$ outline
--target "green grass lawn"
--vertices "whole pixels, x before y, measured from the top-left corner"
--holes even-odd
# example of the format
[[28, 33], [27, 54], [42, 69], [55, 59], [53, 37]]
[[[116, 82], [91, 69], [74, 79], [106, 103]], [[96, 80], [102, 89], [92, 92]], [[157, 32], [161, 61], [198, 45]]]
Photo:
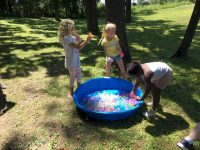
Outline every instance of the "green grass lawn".
[[[200, 58], [200, 24], [199, 24], [189, 51], [188, 59], [171, 59], [169, 58], [176, 50], [180, 43], [185, 31], [193, 9], [194, 4], [186, 4], [178, 6], [170, 5], [164, 7], [153, 6], [139, 7], [133, 8], [133, 22], [127, 25], [127, 34], [132, 58], [142, 62], [159, 61], [163, 61], [169, 64], [174, 71], [174, 79], [172, 84], [162, 93], [161, 102], [161, 106], [158, 111], [158, 117], [154, 120], [145, 120], [141, 114], [147, 108], [143, 108], [134, 115], [122, 121], [110, 122], [85, 120], [78, 116], [74, 105], [66, 96], [68, 88], [68, 78], [69, 76], [64, 68], [64, 51], [58, 42], [57, 33], [58, 23], [51, 19], [42, 18], [38, 19], [16, 18], [0, 18], [0, 69], [1, 82], [7, 85], [7, 89], [3, 91], [7, 95], [7, 99], [16, 104], [0, 117], [0, 149], [5, 150], [11, 149], [18, 150], [30, 149], [51, 150], [64, 148], [69, 149], [83, 150], [87, 149], [96, 150], [112, 149], [149, 150], [178, 150], [176, 143], [192, 129], [199, 120], [200, 112]], [[81, 60], [83, 72], [83, 81], [96, 77], [103, 76], [105, 73], [104, 54], [102, 48], [97, 45], [100, 37], [95, 37], [85, 48], [81, 50]], [[86, 31], [85, 20], [75, 20], [78, 31], [85, 39]], [[118, 77], [117, 69], [112, 69], [112, 76]], [[196, 142], [195, 146], [200, 149], [200, 142]], [[104, 20], [99, 20], [101, 27]], [[152, 100], [148, 96], [147, 101]]]

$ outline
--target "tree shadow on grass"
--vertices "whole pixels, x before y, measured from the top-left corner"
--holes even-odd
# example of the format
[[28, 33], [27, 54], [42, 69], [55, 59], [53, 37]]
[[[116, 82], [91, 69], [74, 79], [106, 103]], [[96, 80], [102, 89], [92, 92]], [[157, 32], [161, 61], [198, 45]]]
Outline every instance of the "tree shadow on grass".
[[163, 91], [162, 96], [173, 101], [179, 105], [190, 118], [196, 122], [200, 121], [198, 116], [200, 115], [200, 108], [199, 89], [200, 89], [199, 84], [200, 86], [199, 73], [200, 64], [199, 55], [199, 50], [194, 47], [191, 47], [191, 49], [195, 55], [190, 56], [189, 54], [188, 58], [182, 59], [180, 59], [174, 58], [169, 61], [174, 65], [173, 72], [174, 70], [173, 80], [172, 84]]
[[47, 76], [55, 77], [61, 75], [61, 74], [63, 75], [68, 74], [68, 73], [64, 66], [64, 56], [62, 56], [60, 52], [53, 52], [49, 53], [43, 53], [37, 54], [33, 57], [36, 57], [37, 61], [36, 59], [36, 66], [42, 66], [46, 68], [47, 68]]
[[[160, 60], [164, 60], [169, 59], [169, 58], [176, 49], [178, 45], [181, 40], [181, 36], [183, 35], [185, 30], [183, 26], [179, 25], [173, 25], [169, 24], [171, 23], [170, 21], [160, 20], [147, 20], [149, 21], [143, 20], [139, 20], [128, 25], [131, 27], [127, 30], [127, 34], [129, 38], [129, 44], [133, 46], [130, 50], [130, 51], [133, 57], [142, 61]], [[138, 48], [139, 46], [140, 50]]]
[[2, 145], [2, 150], [21, 150], [28, 149], [30, 145], [31, 142], [36, 140], [36, 137], [27, 135], [20, 133], [12, 133], [11, 138], [10, 136], [9, 140], [6, 141], [4, 145]]
[[8, 36], [13, 36], [14, 33], [21, 33], [24, 31], [19, 27], [10, 27], [6, 25], [2, 24], [1, 23], [0, 30], [0, 38], [1, 36], [0, 40], [3, 41], [7, 39], [8, 39], [12, 38], [10, 37], [9, 38], [4, 36]]
[[[199, 43], [200, 45], [199, 38], [199, 30], [200, 26], [197, 27], [196, 36], [194, 36], [193, 42], [188, 52], [188, 58], [183, 59], [179, 59], [175, 58], [171, 59], [169, 57], [175, 52], [181, 41], [185, 31], [186, 27], [179, 25], [171, 25], [169, 21], [160, 20], [152, 21], [145, 21], [140, 19], [128, 25], [130, 26], [127, 32], [128, 33], [129, 41], [133, 46], [131, 53], [135, 59], [139, 60], [143, 63], [144, 62], [159, 61], [163, 61], [167, 63], [171, 66], [172, 63], [174, 75], [173, 84], [172, 82], [171, 88], [167, 88], [163, 93], [162, 96], [171, 100], [180, 105], [188, 116], [196, 122], [200, 120], [198, 118], [200, 110], [200, 101], [198, 97], [199, 85], [200, 83], [198, 77], [200, 65], [199, 54]], [[193, 96], [197, 95], [196, 98]]]
[[[85, 114], [78, 112], [75, 106], [70, 108], [66, 104], [68, 114], [71, 114], [66, 116], [64, 115], [62, 120], [67, 120], [65, 121], [50, 119], [50, 121], [44, 121], [43, 126], [49, 130], [53, 135], [54, 133], [58, 134], [68, 142], [74, 143], [77, 147], [86, 148], [89, 144], [94, 143], [99, 144], [112, 142], [114, 141], [123, 145], [126, 143], [126, 136], [137, 135], [137, 130], [131, 130], [131, 134], [129, 130], [125, 131], [122, 129], [128, 129], [142, 122], [143, 118], [141, 114], [147, 109], [145, 105], [140, 109], [133, 115], [126, 119], [112, 122], [108, 121], [102, 121], [86, 117]], [[154, 122], [150, 122], [154, 125], [146, 127], [146, 132], [154, 136], [168, 135], [178, 130], [182, 130], [188, 128], [188, 124], [182, 117], [168, 113], [158, 111], [165, 117], [161, 117]], [[51, 118], [58, 114], [57, 110], [62, 106], [56, 102], [46, 108], [46, 115], [50, 114]], [[105, 130], [105, 128], [112, 129], [112, 130]], [[118, 134], [121, 130], [123, 133]], [[64, 113], [62, 110], [60, 113]], [[114, 133], [113, 130], [116, 130]], [[173, 126], [172, 124], [173, 121]]]
[[142, 107], [137, 110], [131, 115], [128, 117], [124, 119], [118, 120], [113, 121], [101, 120], [91, 117], [90, 117], [84, 112], [78, 108], [76, 108], [76, 111], [78, 116], [85, 124], [89, 124], [95, 126], [104, 127], [112, 129], [126, 129], [131, 127], [137, 124], [142, 122], [143, 119], [142, 112], [147, 109], [145, 105], [142, 106]]
[[153, 136], [157, 136], [156, 137], [164, 135], [169, 135], [178, 130], [183, 130], [188, 128], [189, 126], [188, 122], [180, 116], [166, 112], [161, 111], [157, 111], [159, 112], [157, 113], [162, 115], [162, 117], [159, 115], [156, 116], [156, 118], [152, 119], [149, 120], [150, 123], [152, 123], [152, 125], [145, 128], [145, 131]]
[[[152, 21], [136, 20], [136, 21], [127, 25], [128, 29], [127, 28], [127, 33], [129, 40], [130, 45], [138, 44], [151, 50], [147, 52], [145, 51], [142, 52], [130, 47], [131, 54], [137, 59], [138, 58], [141, 60], [147, 60], [147, 57], [149, 60], [158, 59], [167, 59], [173, 50], [180, 41], [180, 37], [182, 36], [184, 31], [183, 26], [175, 25], [170, 25], [168, 21], [160, 20]], [[24, 24], [29, 26], [29, 27], [34, 30], [30, 32], [40, 32], [45, 34], [45, 31], [52, 32], [54, 36], [57, 31], [58, 23], [50, 19], [39, 19], [15, 18], [11, 19], [9, 18], [9, 23], [20, 24]], [[53, 42], [49, 43], [45, 43], [39, 42], [39, 38], [34, 39], [30, 37], [26, 39], [22, 37], [18, 36], [15, 41], [36, 41], [38, 44], [28, 44], [30, 43], [24, 44], [25, 43], [20, 44], [10, 43], [6, 46], [6, 42], [0, 49], [6, 50], [2, 52], [9, 54], [16, 49], [19, 49], [23, 51], [29, 51], [29, 49], [36, 50], [40, 50], [49, 47], [62, 48], [60, 44]], [[85, 50], [81, 51], [81, 55], [83, 56], [82, 63], [85, 65], [94, 65], [96, 62], [96, 58], [104, 56], [104, 53], [98, 53], [97, 51], [103, 51], [102, 47], [97, 45], [99, 37], [98, 39], [91, 42]], [[79, 33], [81, 34], [85, 32], [85, 24], [83, 20], [77, 20], [77, 28], [83, 30]], [[0, 28], [0, 34], [8, 33], [12, 33], [13, 29], [5, 26]], [[142, 32], [134, 27], [139, 27], [144, 28]], [[16, 32], [24, 32], [20, 27], [16, 27], [19, 31]], [[48, 69], [50, 69], [50, 66], [44, 66]], [[40, 33], [36, 33], [39, 37]], [[165, 33], [167, 29], [167, 35]], [[4, 67], [6, 63], [2, 65]], [[12, 66], [10, 70], [13, 70]], [[51, 55], [51, 52], [48, 53]], [[5, 60], [0, 61], [4, 62]], [[40, 56], [35, 56], [38, 57]]]
[[[38, 19], [24, 18], [8, 18], [8, 23], [13, 24], [19, 24], [24, 25], [30, 28], [32, 31], [31, 33], [35, 33], [34, 31], [37, 31], [36, 33], [43, 33], [41, 34], [47, 33], [53, 31], [53, 35], [56, 31], [57, 33], [58, 27], [59, 22], [58, 24], [58, 22], [50, 18], [42, 18]], [[36, 30], [41, 30], [41, 32], [38, 31]], [[52, 37], [52, 35], [49, 36]], [[47, 37], [49, 37], [48, 35]]]
[[0, 86], [0, 115], [2, 115], [6, 113], [6, 112], [14, 107], [16, 103], [9, 101], [7, 101], [6, 96], [3, 91], [3, 89], [1, 85]]
[[196, 122], [198, 122], [200, 121], [198, 116], [200, 115], [200, 101], [197, 95], [196, 99], [195, 96], [196, 95], [198, 94], [198, 90], [199, 82], [193, 83], [186, 79], [181, 79], [183, 80], [172, 84], [169, 88], [168, 87], [164, 93], [163, 91], [163, 97], [164, 97], [173, 101], [179, 105], [190, 118]]
[[0, 67], [2, 68], [6, 66], [7, 66], [4, 73], [1, 73], [1, 77], [4, 78], [8, 78], [6, 79], [17, 77], [25, 77], [30, 75], [30, 71], [31, 72], [38, 70], [38, 66], [42, 66], [46, 68], [48, 68], [47, 71], [47, 75], [50, 76], [58, 76], [62, 74], [66, 74], [66, 70], [64, 67], [64, 57], [58, 52], [53, 52], [49, 53], [43, 53], [37, 54], [33, 56], [35, 60], [32, 60], [28, 58], [24, 58], [24, 59], [18, 57], [14, 54], [5, 54], [3, 58], [0, 57], [0, 60], [2, 60], [1, 64], [0, 62]]
[[[113, 141], [113, 140], [120, 143], [125, 143], [126, 139], [119, 136], [116, 136], [117, 132], [114, 133], [109, 130], [105, 130], [105, 128], [116, 129], [126, 129], [141, 122], [142, 121], [142, 117], [138, 114], [139, 112], [136, 113], [132, 116], [131, 117], [121, 121], [109, 122], [100, 121], [94, 120], [85, 120], [85, 118], [80, 118], [79, 114], [77, 114], [77, 111], [75, 106], [74, 106], [70, 108], [66, 105], [68, 108], [67, 112], [71, 114], [64, 117], [66, 121], [60, 121], [51, 119], [51, 121], [44, 121], [43, 126], [48, 129], [51, 133], [56, 133], [58, 134], [68, 142], [72, 143], [78, 147], [80, 147], [83, 149], [87, 147], [91, 143], [96, 143], [102, 144], [102, 142], [106, 142]], [[59, 108], [60, 108], [60, 104], [56, 103], [58, 104], [53, 103], [53, 104], [47, 107], [46, 108], [46, 113], [53, 117], [52, 114], [56, 115], [58, 112], [55, 111]], [[133, 132], [130, 134], [134, 134], [134, 131], [130, 131]], [[89, 140], [91, 142], [86, 142]]]
[[[40, 33], [34, 33], [39, 35], [34, 41], [33, 37], [23, 37], [17, 36], [17, 39], [13, 42], [7, 42], [0, 46], [0, 49], [2, 49], [1, 68], [7, 68], [3, 75], [4, 77], [11, 72], [15, 72], [8, 78], [13, 78], [19, 76], [17, 73], [20, 69], [24, 72], [24, 76], [28, 76], [29, 72], [37, 70], [39, 66], [47, 68], [47, 74], [53, 76], [62, 75], [64, 72], [59, 70], [57, 74], [51, 74], [52, 70], [52, 66], [41, 60], [45, 57], [39, 54], [30, 56], [30, 58], [19, 59], [19, 56], [14, 53], [13, 52], [17, 49], [25, 52], [29, 52], [29, 50], [36, 51], [39, 53], [40, 50], [50, 47], [57, 49], [62, 49], [61, 45], [56, 42], [52, 42], [48, 43], [40, 42]], [[166, 41], [174, 43], [174, 39], [179, 40], [177, 37], [177, 33], [179, 33], [182, 27], [178, 26], [167, 25], [168, 21], [157, 20], [159, 21], [137, 21], [128, 25], [129, 26], [141, 26], [144, 28], [144, 32], [140, 32], [139, 30], [135, 29], [134, 30], [128, 29], [127, 31], [130, 43], [134, 44], [137, 43], [144, 47], [148, 47], [151, 51], [147, 52], [140, 52], [135, 50], [136, 54], [132, 53], [134, 56], [138, 56], [144, 60], [147, 58], [151, 59], [161, 57], [166, 58], [166, 52], [163, 52], [164, 49], [168, 49], [165, 47], [171, 45], [165, 43]], [[38, 32], [45, 33], [45, 31], [52, 32], [52, 37], [56, 33], [58, 25], [57, 23], [49, 19], [30, 19], [22, 18], [24, 19], [17, 18], [8, 20], [8, 22], [15, 24], [19, 31], [16, 32], [23, 32], [23, 29], [17, 26], [21, 24], [27, 25], [27, 26], [34, 31], [30, 32]], [[101, 46], [97, 46], [100, 36], [98, 39], [91, 41], [80, 53], [83, 58], [81, 61], [83, 65], [92, 66], [97, 63], [97, 57], [104, 57], [103, 50]], [[60, 58], [62, 58], [63, 54], [59, 54], [60, 57], [55, 56], [53, 52], [46, 52], [46, 55], [52, 56], [51, 59], [55, 58], [54, 61], [56, 63], [60, 63], [61, 68], [64, 68]], [[83, 30], [79, 32], [81, 34], [85, 32], [85, 25], [83, 20], [77, 20], [77, 28]], [[5, 26], [0, 28], [0, 34], [6, 33], [8, 30], [8, 33], [13, 33], [14, 27], [7, 28]], [[175, 28], [177, 32], [171, 32], [167, 35], [160, 34], [165, 32], [166, 28], [170, 29], [171, 28]], [[32, 41], [37, 42], [36, 44], [30, 43], [18, 43], [18, 41]], [[159, 47], [163, 48], [161, 52], [155, 49]], [[12, 41], [12, 35], [9, 36], [11, 37], [6, 37], [6, 39], [10, 38], [10, 41]], [[35, 60], [40, 60], [40, 61], [36, 63]], [[15, 67], [19, 68], [15, 71]], [[171, 42], [167, 39], [172, 39]], [[144, 57], [141, 55], [147, 55]], [[17, 63], [12, 64], [16, 61]], [[98, 53], [101, 51], [103, 53]], [[45, 59], [45, 61], [49, 61]]]
[[[55, 50], [61, 48], [60, 44], [55, 42], [46, 43], [40, 42], [40, 37], [35, 38], [35, 42], [38, 44], [28, 43], [18, 43], [18, 41], [22, 42], [26, 41], [33, 41], [34, 37], [28, 36], [26, 40], [25, 37], [16, 36], [17, 40], [13, 40], [14, 33], [23, 33], [24, 30], [19, 26], [17, 24], [21, 25], [22, 24], [27, 26], [34, 31], [44, 33], [46, 33], [41, 30], [48, 30], [48, 32], [52, 32], [53, 37], [57, 31], [58, 24], [50, 19], [45, 19], [37, 20], [39, 19], [14, 18], [12, 19], [8, 18], [8, 22], [16, 25], [15, 27], [7, 25], [0, 26], [0, 35], [4, 36], [8, 36], [0, 40], [2, 42], [0, 46], [1, 51], [0, 60], [0, 67], [5, 70], [0, 76], [4, 78], [11, 78], [29, 76], [31, 71], [37, 71], [39, 67], [43, 67], [47, 69], [47, 76], [58, 76], [66, 73], [64, 67], [64, 59], [63, 55]], [[189, 69], [190, 66], [193, 69], [199, 69], [199, 64], [198, 56], [199, 52], [197, 51], [199, 43], [197, 39], [194, 42], [194, 46], [191, 47], [191, 50], [195, 50], [195, 56], [191, 54], [189, 59], [183, 64], [173, 60], [169, 60], [169, 56], [174, 53], [180, 42], [185, 30], [185, 26], [179, 25], [172, 25], [170, 21], [160, 20], [143, 20], [139, 18], [134, 22], [127, 25], [127, 34], [129, 38], [129, 42], [131, 47], [130, 50], [131, 53], [134, 58], [144, 62], [162, 60], [168, 63], [173, 63], [174, 67], [178, 68], [180, 72], [182, 68]], [[88, 45], [87, 50], [83, 50], [80, 55], [84, 58], [81, 60], [84, 66], [93, 66], [97, 63], [97, 57], [103, 57], [105, 53], [100, 53], [97, 51], [103, 51], [101, 47], [97, 46], [98, 40], [94, 40]], [[173, 100], [174, 99], [176, 103], [180, 104], [189, 115], [192, 119], [198, 120], [192, 115], [194, 111], [190, 111], [190, 107], [184, 104], [181, 96], [174, 98], [173, 90], [169, 92], [168, 97]], [[27, 58], [21, 58], [14, 53], [16, 49], [26, 52], [29, 52], [30, 49], [36, 51], [41, 54], [32, 55]], [[83, 20], [77, 20], [76, 23], [79, 30], [80, 34], [84, 33], [87, 29]], [[178, 81], [175, 86], [178, 90], [180, 86], [188, 86], [188, 88], [192, 88], [193, 83], [181, 81], [176, 79]], [[190, 91], [187, 91], [187, 97], [193, 101], [193, 109], [200, 104], [193, 99]], [[49, 47], [54, 47], [55, 51], [51, 52], [40, 53], [40, 50]], [[87, 71], [86, 73], [89, 78], [92, 74]], [[143, 47], [140, 50], [136, 45]], [[199, 33], [199, 26], [197, 29], [197, 33]], [[184, 88], [182, 92], [186, 91]], [[194, 87], [198, 87], [196, 84]], [[51, 36], [50, 34], [46, 36]]]
[[2, 109], [1, 110], [3, 114], [1, 115], [3, 115], [8, 111], [13, 108], [16, 104], [15, 102], [7, 101], [6, 100], [6, 104], [4, 108]]
[[[31, 29], [32, 31], [30, 33], [38, 34], [46, 36], [47, 38], [52, 37], [56, 37], [57, 35], [58, 28], [59, 24], [60, 23], [50, 18], [30, 19], [32, 18], [7, 18], [10, 20], [9, 23], [14, 24], [20, 24], [25, 25]], [[75, 20], [75, 27], [79, 34], [82, 34], [87, 32], [87, 27], [86, 29], [85, 22], [82, 20]]]
[[[57, 33], [57, 29], [58, 25], [56, 25], [56, 31], [54, 27], [55, 22], [49, 23], [52, 20], [48, 19], [44, 19], [40, 20], [36, 19], [14, 18], [16, 19], [8, 19], [8, 22], [12, 24], [12, 23], [16, 25], [15, 27], [11, 26], [11, 27], [5, 25], [0, 27], [0, 32], [3, 36], [7, 35], [9, 37], [1, 38], [2, 43], [0, 46], [0, 48], [2, 51], [0, 58], [0, 67], [6, 70], [1, 74], [2, 78], [7, 78], [22, 77], [29, 76], [31, 71], [36, 71], [41, 66], [47, 68], [47, 72], [48, 76], [58, 76], [66, 73], [64, 67], [64, 57], [62, 53], [60, 53], [58, 49], [62, 49], [64, 51], [62, 47], [58, 42], [54, 42], [46, 43], [40, 41], [39, 33], [34, 33], [39, 35], [36, 37], [32, 37], [30, 36], [26, 37], [18, 36], [14, 36], [15, 33], [23, 33], [23, 28], [16, 26], [23, 24], [31, 27], [29, 28], [34, 30], [30, 32], [37, 32], [37, 30], [46, 29], [41, 31], [41, 35], [46, 30]], [[15, 53], [16, 49], [25, 52], [28, 57], [24, 58], [20, 58], [20, 55]], [[41, 53], [40, 50], [51, 47], [56, 51]], [[33, 51], [38, 51], [38, 54], [28, 54], [30, 50]], [[85, 24], [82, 20], [79, 25], [83, 29]], [[88, 50], [83, 50], [83, 55], [89, 55]], [[95, 62], [95, 58], [99, 56], [97, 54], [95, 57], [91, 56], [87, 57], [88, 60], [91, 57]], [[37, 43], [28, 43], [32, 41]], [[23, 43], [17, 43], [21, 41]], [[89, 61], [87, 64], [91, 64]], [[92, 47], [87, 48], [91, 49]], [[15, 30], [16, 27], [16, 32]], [[82, 56], [82, 51], [81, 54]], [[83, 63], [84, 65], [84, 60]]]

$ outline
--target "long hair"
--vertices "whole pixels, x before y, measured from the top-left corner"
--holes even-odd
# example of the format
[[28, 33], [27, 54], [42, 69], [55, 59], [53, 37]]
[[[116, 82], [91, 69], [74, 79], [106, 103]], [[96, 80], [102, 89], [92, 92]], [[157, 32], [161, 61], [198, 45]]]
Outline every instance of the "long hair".
[[64, 41], [64, 36], [68, 35], [68, 33], [69, 35], [68, 30], [74, 28], [74, 21], [70, 19], [65, 19], [61, 21], [59, 25], [58, 32], [58, 38], [61, 45], [63, 45]]
[[107, 38], [107, 34], [106, 31], [110, 29], [115, 29], [116, 31], [116, 25], [113, 23], [108, 23], [103, 27], [102, 36], [98, 44], [101, 45], [101, 44], [104, 38], [105, 40]]

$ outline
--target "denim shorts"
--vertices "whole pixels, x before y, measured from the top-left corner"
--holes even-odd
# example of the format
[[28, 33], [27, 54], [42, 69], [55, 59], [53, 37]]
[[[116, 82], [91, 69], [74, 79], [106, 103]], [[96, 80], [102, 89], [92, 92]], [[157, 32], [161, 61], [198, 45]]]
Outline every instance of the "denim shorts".
[[120, 60], [123, 59], [119, 56], [121, 55], [119, 55], [112, 57], [108, 57], [107, 55], [106, 60], [106, 62], [111, 62], [115, 61], [115, 62]]

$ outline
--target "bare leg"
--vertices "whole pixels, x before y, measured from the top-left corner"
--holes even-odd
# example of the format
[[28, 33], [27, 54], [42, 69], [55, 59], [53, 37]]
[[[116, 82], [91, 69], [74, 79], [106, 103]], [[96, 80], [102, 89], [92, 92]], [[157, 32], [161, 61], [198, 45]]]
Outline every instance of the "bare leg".
[[200, 123], [198, 123], [192, 130], [187, 137], [185, 137], [186, 140], [188, 136], [191, 140], [195, 140], [200, 139]]
[[72, 96], [74, 92], [74, 87], [70, 87], [70, 92], [69, 90], [68, 97], [71, 98], [72, 98]]
[[156, 115], [156, 111], [159, 105], [160, 101], [160, 99], [161, 89], [155, 86], [155, 84], [151, 84], [151, 91], [153, 98], [152, 110], [146, 111], [148, 112], [143, 113], [144, 116], [149, 119], [149, 117], [155, 116]]
[[80, 86], [81, 84], [82, 75], [81, 68], [80, 68], [78, 69], [77, 70], [77, 86]]
[[68, 95], [67, 93], [68, 98], [72, 98], [73, 92], [74, 94], [74, 88], [75, 76], [74, 69], [69, 69], [69, 75], [70, 73], [69, 81], [69, 85], [70, 89]]
[[187, 136], [178, 143], [177, 144], [180, 148], [186, 150], [184, 149], [193, 150], [195, 149], [193, 143], [194, 140], [196, 140], [200, 139], [200, 121], [191, 131], [188, 136]]
[[81, 82], [77, 82], [77, 86], [78, 88], [81, 84]]
[[153, 98], [153, 103], [152, 108], [155, 112], [158, 107], [160, 102], [160, 95], [162, 90], [154, 85], [152, 85], [153, 87], [152, 92], [151, 90]]
[[117, 61], [116, 61], [120, 69], [122, 77], [125, 79], [126, 79], [125, 70], [125, 69], [122, 59], [121, 59]]
[[109, 77], [110, 77], [110, 71], [112, 62], [106, 61], [106, 76]]

